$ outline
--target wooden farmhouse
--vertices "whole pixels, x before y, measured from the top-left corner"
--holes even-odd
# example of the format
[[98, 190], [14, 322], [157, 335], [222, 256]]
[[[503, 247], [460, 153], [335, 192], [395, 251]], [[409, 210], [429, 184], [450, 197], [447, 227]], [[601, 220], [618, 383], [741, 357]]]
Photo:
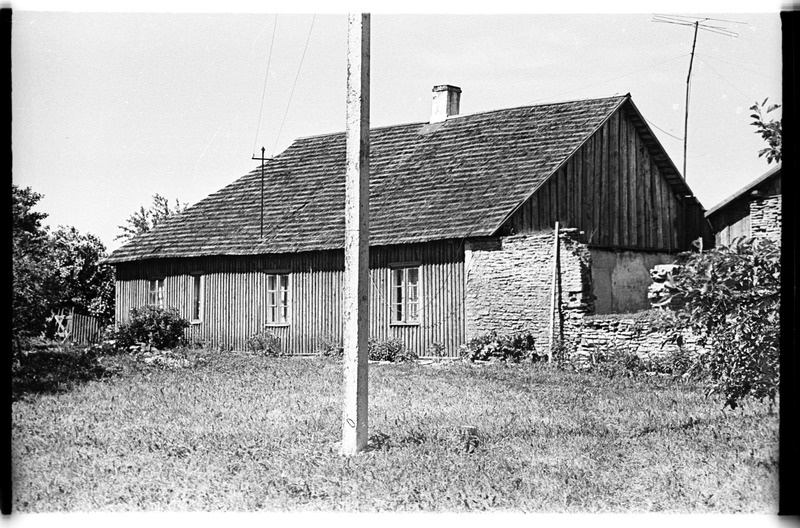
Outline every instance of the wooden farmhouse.
[[[422, 356], [435, 349], [453, 356], [467, 339], [493, 329], [501, 332], [532, 331], [545, 349], [550, 339], [551, 314], [557, 312], [557, 331], [569, 335], [584, 314], [635, 311], [649, 306], [646, 295], [652, 266], [668, 262], [705, 232], [704, 211], [628, 95], [459, 115], [460, 88], [448, 85], [434, 86], [432, 121], [371, 129], [370, 141], [370, 336], [379, 339], [397, 338]], [[266, 163], [262, 188], [261, 166], [118, 249], [108, 258], [116, 267], [116, 319], [124, 322], [131, 308], [151, 303], [175, 307], [192, 322], [191, 334], [225, 348], [244, 349], [247, 337], [266, 328], [279, 336], [286, 353], [312, 354], [324, 343], [342, 338], [345, 147], [343, 132], [303, 138]], [[558, 260], [554, 261], [556, 221], [560, 224]]]
[[762, 236], [767, 237], [779, 242], [781, 237], [781, 207], [782, 203], [781, 182], [781, 165], [779, 164], [707, 212], [706, 216], [714, 233], [716, 245], [729, 245], [735, 238]]

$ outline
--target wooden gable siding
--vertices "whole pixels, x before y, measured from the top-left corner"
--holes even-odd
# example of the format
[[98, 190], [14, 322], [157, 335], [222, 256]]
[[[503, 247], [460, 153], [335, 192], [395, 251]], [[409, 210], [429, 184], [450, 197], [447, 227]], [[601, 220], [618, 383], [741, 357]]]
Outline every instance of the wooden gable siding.
[[574, 227], [584, 231], [591, 245], [598, 247], [656, 250], [669, 252], [688, 249], [690, 242], [703, 233], [703, 212], [696, 202], [678, 194], [669, 183], [659, 163], [653, 156], [626, 111], [620, 110], [614, 114], [509, 218], [504, 227], [505, 232], [524, 233], [552, 229], [557, 220], [564, 227]]
[[[150, 260], [117, 264], [116, 321], [125, 321], [131, 308], [147, 304], [148, 279], [164, 278], [165, 305], [177, 308], [183, 317], [190, 318], [192, 274], [204, 275], [203, 321], [189, 330], [188, 335], [225, 348], [245, 349], [247, 337], [263, 329], [266, 322], [266, 273], [279, 271], [290, 273], [290, 325], [268, 328], [281, 337], [284, 351], [294, 354], [316, 353], [323, 341], [334, 342], [341, 340], [343, 323], [342, 310], [344, 260], [342, 251], [322, 251], [291, 254], [253, 256], [230, 256]], [[370, 299], [370, 337], [380, 339], [397, 338], [418, 354], [424, 354], [434, 342], [442, 345], [449, 354], [455, 356], [459, 345], [464, 342], [464, 249], [462, 241], [375, 247], [370, 250], [370, 275], [372, 284]], [[421, 323], [417, 325], [390, 325], [391, 265], [398, 263], [420, 264], [420, 295]]]

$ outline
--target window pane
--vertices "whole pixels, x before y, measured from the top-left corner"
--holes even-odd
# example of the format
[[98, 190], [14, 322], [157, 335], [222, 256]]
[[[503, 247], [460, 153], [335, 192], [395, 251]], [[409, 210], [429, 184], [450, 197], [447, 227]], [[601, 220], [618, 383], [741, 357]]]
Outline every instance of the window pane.
[[195, 321], [200, 319], [200, 309], [201, 287], [201, 276], [193, 276], [193, 300], [192, 304], [193, 308], [192, 317]]
[[407, 271], [407, 278], [409, 285], [414, 285], [415, 287], [418, 283], [419, 275], [419, 268], [409, 268]]
[[281, 290], [288, 290], [288, 275], [280, 275], [280, 284]]
[[408, 302], [408, 314], [407, 322], [416, 322], [418, 319], [418, 303], [414, 302]]
[[403, 282], [403, 269], [395, 269], [397, 270], [393, 270], [393, 284], [395, 287], [400, 286], [402, 286]]
[[277, 289], [276, 284], [276, 275], [269, 274], [271, 275], [267, 275], [267, 287], [268, 291], [273, 291]]

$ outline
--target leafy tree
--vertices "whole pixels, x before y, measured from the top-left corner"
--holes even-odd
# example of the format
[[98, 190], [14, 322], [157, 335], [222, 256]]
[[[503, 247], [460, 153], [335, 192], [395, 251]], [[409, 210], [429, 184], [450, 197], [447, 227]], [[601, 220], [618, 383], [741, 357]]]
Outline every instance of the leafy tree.
[[150, 208], [141, 207], [127, 218], [125, 225], [118, 226], [122, 231], [115, 239], [119, 239], [130, 240], [139, 235], [150, 231], [163, 221], [168, 218], [184, 211], [188, 204], [182, 203], [176, 198], [173, 206], [170, 205], [170, 201], [159, 194], [155, 194]]
[[12, 185], [12, 264], [13, 270], [12, 331], [15, 338], [24, 338], [40, 334], [45, 328], [45, 321], [51, 311], [66, 308], [102, 317], [108, 322], [113, 316], [114, 281], [111, 267], [99, 263], [106, 256], [105, 247], [97, 237], [89, 234], [82, 235], [73, 227], [61, 227], [52, 233], [41, 223], [48, 215], [32, 210], [43, 196], [29, 189]]
[[772, 104], [764, 110], [768, 99], [767, 97], [760, 105], [757, 101], [749, 110], [755, 112], [749, 116], [755, 120], [750, 124], [757, 128], [757, 131], [767, 143], [768, 147], [759, 151], [759, 157], [766, 156], [768, 163], [777, 162], [781, 162], [782, 132], [782, 125], [780, 119], [774, 119], [767, 121], [765, 115], [779, 108], [781, 104]]
[[73, 227], [61, 227], [51, 235], [52, 259], [56, 271], [50, 277], [49, 285], [58, 301], [52, 309], [69, 308], [100, 317], [108, 324], [113, 320], [114, 281], [113, 268], [107, 264], [101, 264], [100, 260], [106, 256], [104, 244], [93, 234], [81, 234]]
[[765, 238], [739, 238], [728, 247], [724, 246], [701, 253], [688, 253], [681, 256], [683, 269], [675, 281], [678, 298], [684, 302], [684, 307], [678, 314], [683, 327], [691, 327], [703, 335], [708, 352], [700, 361], [710, 380], [709, 393], [716, 393], [725, 397], [725, 405], [735, 409], [742, 399], [749, 396], [759, 399], [768, 398], [774, 401], [779, 385], [779, 319], [781, 274], [780, 249], [777, 243]]
[[44, 320], [49, 312], [49, 307], [52, 301], [52, 292], [48, 291], [45, 279], [54, 273], [53, 263], [48, 259], [50, 252], [50, 243], [48, 229], [41, 224], [48, 214], [32, 211], [43, 196], [28, 188], [21, 188], [12, 184], [12, 332], [15, 337], [21, 337], [38, 334], [44, 327]]

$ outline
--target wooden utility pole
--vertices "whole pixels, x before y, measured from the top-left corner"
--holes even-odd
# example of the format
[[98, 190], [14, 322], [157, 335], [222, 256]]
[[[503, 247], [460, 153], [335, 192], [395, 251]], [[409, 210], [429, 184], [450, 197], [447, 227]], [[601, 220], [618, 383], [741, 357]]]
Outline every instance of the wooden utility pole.
[[352, 455], [366, 448], [368, 436], [368, 307], [369, 283], [369, 104], [370, 80], [370, 14], [350, 14], [348, 18], [346, 129], [345, 237], [344, 242], [345, 271], [344, 304], [344, 404], [341, 454]]

